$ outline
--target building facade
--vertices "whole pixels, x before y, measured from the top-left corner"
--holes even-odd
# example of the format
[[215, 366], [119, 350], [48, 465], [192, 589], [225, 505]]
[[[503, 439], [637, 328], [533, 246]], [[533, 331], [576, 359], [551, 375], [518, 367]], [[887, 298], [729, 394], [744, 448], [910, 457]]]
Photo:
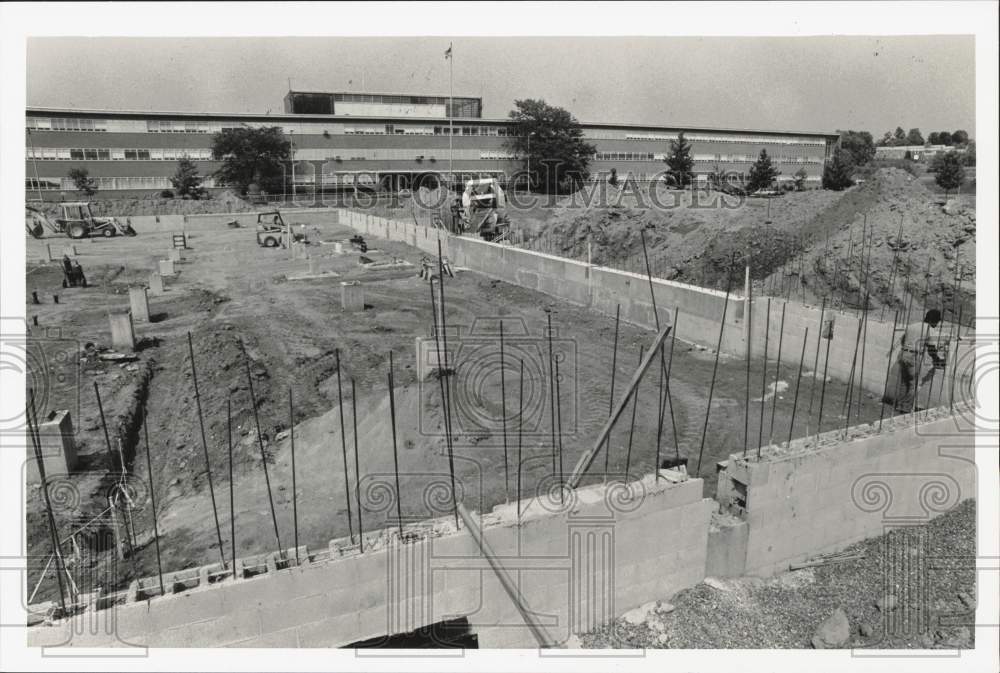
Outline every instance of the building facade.
[[[524, 161], [506, 147], [514, 128], [510, 120], [481, 118], [481, 99], [381, 94], [289, 92], [282, 115], [84, 110], [29, 107], [26, 111], [26, 192], [29, 199], [71, 198], [76, 186], [67, 174], [72, 168], [85, 168], [98, 185], [99, 195], [116, 196], [170, 189], [178, 158], [193, 159], [208, 188], [222, 188], [211, 176], [220, 164], [211, 157], [211, 135], [225, 129], [243, 126], [279, 126], [292, 144], [294, 161], [288, 166], [286, 184], [297, 191], [328, 190], [357, 186], [390, 189], [408, 186], [423, 174], [436, 173], [461, 179], [476, 176], [511, 176], [524, 168]], [[819, 185], [823, 167], [837, 141], [837, 134], [596, 123], [581, 123], [586, 139], [597, 147], [590, 165], [593, 179], [603, 179], [614, 169], [620, 179], [628, 176], [641, 181], [656, 179], [665, 170], [671, 142], [682, 132], [691, 145], [696, 179], [706, 181], [711, 173], [723, 171], [738, 180], [747, 174], [762, 148], [768, 151], [786, 181], [802, 168], [808, 184]]]

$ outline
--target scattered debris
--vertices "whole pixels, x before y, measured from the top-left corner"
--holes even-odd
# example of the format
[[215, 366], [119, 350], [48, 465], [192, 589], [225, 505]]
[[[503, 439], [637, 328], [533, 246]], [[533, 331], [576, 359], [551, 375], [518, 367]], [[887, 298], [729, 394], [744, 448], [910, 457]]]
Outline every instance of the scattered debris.
[[846, 614], [843, 609], [837, 608], [818, 628], [812, 639], [812, 646], [817, 649], [839, 648], [846, 644], [850, 637], [850, 625]]

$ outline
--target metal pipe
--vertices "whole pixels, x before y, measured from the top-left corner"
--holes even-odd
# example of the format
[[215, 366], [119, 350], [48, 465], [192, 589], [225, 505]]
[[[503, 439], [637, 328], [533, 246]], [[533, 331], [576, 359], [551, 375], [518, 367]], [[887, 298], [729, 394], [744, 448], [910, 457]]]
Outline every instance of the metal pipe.
[[463, 506], [459, 504], [459, 513], [468, 531], [486, 558], [508, 596], [514, 604], [534, 637], [540, 648], [553, 648], [556, 644], [536, 618], [536, 613], [530, 607], [524, 597], [512, 581], [475, 521], [468, 511]]
[[240, 344], [243, 355], [248, 382], [248, 386], [259, 448], [268, 496], [271, 515], [277, 546], [279, 553], [283, 554], [280, 538], [267, 464], [268, 462], [263, 443], [258, 413], [256, 400], [253, 388], [249, 360], [243, 341], [241, 339]]
[[777, 393], [780, 374], [780, 370], [783, 341], [783, 334], [785, 319], [785, 314], [787, 306], [787, 302], [783, 302], [782, 307], [781, 318], [779, 326], [779, 340], [774, 381], [774, 388], [773, 392], [771, 418], [769, 430], [769, 438], [768, 445], [773, 444], [774, 428], [777, 401], [778, 397]]
[[352, 419], [353, 425], [354, 455], [355, 461], [355, 494], [358, 513], [359, 535], [359, 549], [360, 553], [364, 553], [363, 528], [363, 512], [361, 503], [360, 486], [360, 474], [357, 423], [356, 398], [356, 393], [355, 380], [351, 376]]
[[801, 351], [795, 392], [789, 430], [788, 442], [785, 446], [790, 446], [792, 438], [799, 394], [801, 383], [801, 378], [809, 330], [807, 326], [804, 331], [802, 350]]
[[500, 336], [500, 365], [501, 387], [501, 400], [502, 420], [503, 442], [505, 497], [505, 501], [509, 501], [509, 482], [508, 449], [507, 416], [506, 401], [505, 378], [505, 364], [504, 343], [503, 322], [501, 318], [499, 322]]
[[294, 430], [295, 419], [293, 405], [292, 390], [290, 386], [288, 398], [289, 404], [289, 432], [291, 461], [292, 481], [293, 527], [296, 565], [300, 565], [297, 507], [297, 489], [296, 472]]
[[713, 368], [713, 372], [709, 390], [708, 400], [702, 436], [699, 451], [699, 457], [695, 477], [700, 473], [710, 414], [718, 366], [725, 326], [725, 322], [731, 289], [732, 281], [733, 266], [735, 261], [735, 252], [732, 257], [727, 277], [727, 283], [722, 316]]
[[401, 543], [403, 539], [403, 533], [401, 507], [401, 492], [399, 478], [398, 452], [396, 426], [396, 416], [394, 398], [394, 389], [393, 354], [390, 349], [389, 356], [389, 365], [388, 382], [390, 409], [392, 440], [396, 494], [396, 504], [398, 529]]
[[[616, 376], [617, 356], [619, 333], [620, 309], [620, 303], [616, 305], [615, 330], [613, 352], [611, 380], [611, 385], [609, 399], [609, 418], [613, 410], [614, 400], [614, 392]], [[604, 481], [607, 481], [609, 466], [610, 444], [610, 437], [604, 445], [605, 452], [604, 471]]]
[[223, 568], [225, 568], [226, 564], [220, 526], [218, 516], [206, 437], [205, 433], [196, 372], [196, 368], [194, 356], [192, 335], [188, 331], [188, 339], [190, 360], [196, 405], [206, 466], [206, 472], [212, 505], [214, 521], [216, 528], [220, 557]]
[[651, 363], [656, 351], [671, 332], [673, 327], [668, 325], [658, 333], [650, 349], [633, 375], [623, 397], [617, 403], [614, 411], [599, 433], [592, 447], [585, 452], [579, 459], [567, 484], [568, 489], [575, 489], [590, 466], [608, 435], [623, 412], [629, 400]]
[[335, 350], [336, 360], [336, 368], [338, 392], [338, 406], [342, 447], [342, 457], [346, 508], [347, 512], [350, 538], [352, 544], [354, 544], [353, 519], [351, 504], [348, 463], [346, 441], [346, 433], [344, 419], [344, 405], [342, 393], [342, 383], [340, 353], [339, 348]]

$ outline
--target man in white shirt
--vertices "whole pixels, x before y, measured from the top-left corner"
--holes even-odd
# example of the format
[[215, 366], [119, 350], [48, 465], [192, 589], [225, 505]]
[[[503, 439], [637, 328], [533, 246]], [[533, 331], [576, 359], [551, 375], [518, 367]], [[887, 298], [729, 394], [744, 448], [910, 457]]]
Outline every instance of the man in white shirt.
[[936, 369], [944, 364], [938, 355], [937, 344], [930, 341], [931, 331], [941, 322], [941, 312], [937, 309], [927, 310], [923, 322], [909, 324], [903, 328], [901, 338], [897, 345], [899, 376], [895, 409], [903, 414], [916, 410], [916, 403], [919, 398], [920, 389], [932, 381]]

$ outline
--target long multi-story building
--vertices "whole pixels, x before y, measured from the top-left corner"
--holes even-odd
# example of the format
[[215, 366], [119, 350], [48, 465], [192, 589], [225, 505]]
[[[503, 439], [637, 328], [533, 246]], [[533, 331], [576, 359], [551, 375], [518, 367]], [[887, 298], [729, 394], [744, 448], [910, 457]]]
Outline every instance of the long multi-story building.
[[[480, 98], [290, 91], [284, 98], [284, 115], [92, 110], [30, 107], [26, 110], [26, 192], [29, 198], [60, 199], [76, 189], [67, 172], [74, 168], [86, 168], [101, 194], [113, 196], [170, 189], [178, 158], [187, 157], [195, 162], [209, 189], [223, 187], [211, 177], [221, 163], [212, 159], [211, 135], [233, 126], [279, 127], [292, 144], [294, 162], [289, 163], [286, 183], [298, 191], [334, 189], [351, 185], [392, 188], [406, 186], [419, 176], [433, 172], [460, 179], [475, 176], [508, 176], [524, 169], [524, 160], [507, 147], [515, 127], [510, 119], [483, 119]], [[702, 180], [720, 170], [738, 179], [746, 175], [762, 149], [766, 149], [785, 180], [804, 169], [807, 184], [819, 185], [824, 163], [838, 140], [838, 134], [582, 122], [585, 138], [597, 148], [589, 167], [595, 177], [609, 174], [613, 168], [619, 176], [648, 181], [663, 173], [671, 142], [682, 132], [691, 145], [696, 178]]]

